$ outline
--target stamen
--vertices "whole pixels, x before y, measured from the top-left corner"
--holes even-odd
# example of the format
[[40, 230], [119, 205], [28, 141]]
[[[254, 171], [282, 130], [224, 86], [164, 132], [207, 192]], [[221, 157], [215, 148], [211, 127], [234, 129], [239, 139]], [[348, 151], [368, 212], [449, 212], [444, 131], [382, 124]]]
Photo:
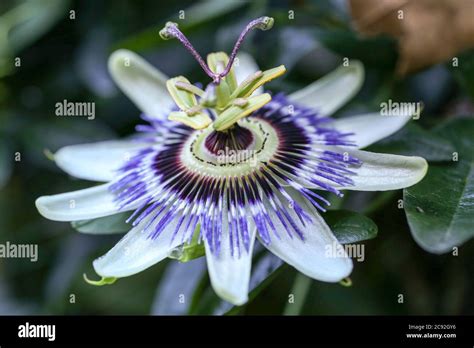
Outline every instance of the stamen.
[[235, 105], [241, 107], [246, 107], [244, 106], [248, 105], [248, 99], [244, 98], [237, 98], [233, 100], [233, 105]]
[[198, 97], [203, 97], [205, 93], [202, 89], [193, 85], [192, 84], [181, 81], [177, 81], [176, 83], [175, 81], [175, 85], [178, 89], [187, 91], [194, 94], [200, 96]]
[[188, 116], [193, 116], [197, 114], [202, 111], [202, 107], [200, 105], [196, 105], [190, 108], [185, 111]]
[[241, 86], [245, 86], [249, 85], [259, 78], [263, 75], [263, 71], [259, 70], [255, 72], [246, 77], [239, 85]]

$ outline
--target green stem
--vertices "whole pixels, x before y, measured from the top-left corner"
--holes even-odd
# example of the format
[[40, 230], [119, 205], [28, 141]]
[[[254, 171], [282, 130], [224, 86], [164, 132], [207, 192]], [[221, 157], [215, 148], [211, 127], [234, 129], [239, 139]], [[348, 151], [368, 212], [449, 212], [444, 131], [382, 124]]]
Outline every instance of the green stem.
[[312, 279], [308, 278], [308, 277], [300, 273], [298, 273], [295, 278], [294, 284], [291, 293], [294, 297], [294, 303], [287, 303], [284, 310], [283, 315], [299, 315], [301, 312], [312, 283]]

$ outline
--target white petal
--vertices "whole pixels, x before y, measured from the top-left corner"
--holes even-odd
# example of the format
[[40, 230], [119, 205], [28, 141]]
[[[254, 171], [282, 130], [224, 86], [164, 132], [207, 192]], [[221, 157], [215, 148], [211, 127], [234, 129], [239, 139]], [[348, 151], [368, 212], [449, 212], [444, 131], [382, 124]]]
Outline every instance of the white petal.
[[221, 247], [218, 255], [210, 251], [207, 242], [205, 242], [206, 250], [206, 258], [212, 286], [215, 292], [223, 299], [235, 305], [242, 305], [248, 301], [248, 296], [250, 276], [252, 256], [252, 252], [255, 239], [255, 228], [252, 226], [248, 231], [252, 231], [251, 240], [251, 244], [248, 253], [242, 247], [240, 257], [237, 255], [232, 256], [229, 241], [229, 237], [228, 226], [223, 226], [221, 238]]
[[395, 190], [411, 186], [422, 180], [428, 169], [428, 164], [424, 158], [412, 156], [404, 156], [374, 153], [365, 151], [355, 150], [347, 150], [348, 154], [364, 162], [359, 168], [350, 168], [357, 174], [350, 177], [354, 182], [354, 186], [342, 187], [347, 190], [366, 191], [376, 191]]
[[313, 221], [303, 226], [295, 213], [291, 208], [287, 210], [304, 235], [305, 241], [296, 236], [290, 237], [286, 230], [276, 216], [272, 218], [281, 239], [274, 237], [269, 245], [262, 244], [273, 253], [305, 275], [318, 280], [329, 282], [337, 282], [346, 277], [351, 273], [353, 267], [352, 262], [323, 219], [312, 205], [308, 203], [301, 195], [289, 187], [288, 190], [291, 195], [300, 205], [306, 211], [310, 214]]
[[358, 148], [363, 148], [384, 138], [387, 137], [401, 129], [413, 116], [415, 112], [413, 111], [407, 115], [393, 116], [382, 116], [379, 112], [350, 117], [346, 117], [334, 120], [331, 125], [338, 130], [345, 133], [355, 133], [347, 139], [354, 140]]
[[[256, 72], [261, 69], [259, 67], [251, 55], [243, 52], [240, 52], [237, 56], [238, 64], [234, 63], [234, 70], [236, 77], [238, 85], [248, 77]], [[257, 95], [263, 93], [263, 87], [259, 87], [252, 95]]]
[[133, 52], [123, 49], [115, 51], [110, 57], [108, 63], [109, 71], [114, 80], [121, 89], [136, 105], [140, 110], [149, 116], [161, 116], [171, 108], [174, 104], [166, 88], [167, 76], [156, 69], [142, 58]]
[[342, 66], [313, 83], [302, 89], [289, 95], [289, 100], [291, 101], [314, 109], [323, 115], [330, 115], [334, 112], [354, 96], [359, 90], [363, 83], [364, 77], [364, 68], [361, 62], [355, 61], [351, 61], [349, 66]]
[[[107, 253], [93, 262], [94, 269], [101, 277], [126, 277], [140, 272], [166, 258], [171, 250], [181, 243], [181, 239], [177, 237], [172, 241], [172, 236], [178, 220], [177, 218], [170, 222], [157, 238], [153, 239], [149, 239], [149, 233], [142, 230], [153, 216], [149, 216], [131, 230]], [[150, 231], [160, 222], [160, 217], [149, 227]]]
[[[41, 215], [51, 220], [60, 221], [73, 221], [91, 219], [116, 214], [118, 210], [117, 206], [114, 202], [114, 195], [108, 191], [109, 183], [97, 186], [86, 189], [48, 196], [43, 196], [37, 199], [35, 203], [37, 208]], [[132, 210], [134, 207], [130, 207]]]
[[58, 166], [67, 173], [75, 177], [88, 180], [107, 182], [113, 180], [116, 170], [126, 161], [131, 157], [136, 150], [144, 146], [141, 142], [125, 141], [108, 141], [86, 144], [67, 146], [59, 150], [54, 156], [55, 161]]

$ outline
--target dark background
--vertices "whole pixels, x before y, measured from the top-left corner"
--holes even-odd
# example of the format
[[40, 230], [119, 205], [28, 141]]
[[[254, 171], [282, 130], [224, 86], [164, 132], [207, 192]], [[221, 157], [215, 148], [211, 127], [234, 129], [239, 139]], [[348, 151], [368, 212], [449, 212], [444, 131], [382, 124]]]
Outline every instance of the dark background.
[[[36, 263], [25, 259], [0, 259], [0, 314], [141, 314], [186, 313], [188, 309], [170, 306], [177, 298], [164, 296], [190, 286], [190, 295], [198, 288], [191, 313], [219, 313], [220, 303], [210, 288], [205, 269], [197, 260], [192, 262], [199, 271], [198, 285], [193, 286], [187, 275], [170, 277], [173, 260], [163, 262], [137, 275], [119, 280], [112, 286], [95, 287], [83, 282], [82, 273], [94, 278], [91, 261], [109, 250], [120, 236], [81, 235], [67, 223], [52, 222], [41, 217], [34, 206], [35, 199], [41, 195], [65, 192], [88, 187], [90, 183], [69, 177], [44, 155], [45, 149], [55, 152], [62, 146], [116, 138], [131, 134], [139, 120], [139, 110], [113, 85], [106, 68], [108, 55], [116, 48], [128, 48], [144, 56], [156, 67], [170, 76], [181, 74], [193, 81], [207, 81], [199, 66], [176, 41], [162, 42], [157, 33], [167, 20], [176, 21], [201, 54], [219, 50], [230, 51], [240, 31], [252, 19], [261, 15], [274, 16], [275, 24], [271, 31], [253, 33], [242, 48], [252, 54], [264, 70], [284, 63], [289, 70], [284, 77], [270, 84], [270, 90], [290, 92], [307, 85], [339, 65], [344, 57], [361, 59], [366, 67], [366, 81], [362, 91], [335, 116], [347, 115], [377, 110], [380, 102], [385, 99], [423, 101], [425, 109], [419, 125], [428, 128], [455, 114], [473, 112], [472, 101], [448, 66], [441, 64], [403, 78], [396, 78], [393, 73], [397, 56], [396, 43], [388, 38], [362, 39], [352, 30], [349, 15], [343, 1], [218, 1], [221, 5], [209, 6], [201, 17], [190, 9], [197, 2], [189, 1], [46, 1], [37, 10], [37, 16], [50, 16], [51, 24], [30, 31], [31, 38], [0, 46], [0, 57], [4, 58], [0, 78], [0, 243], [38, 243], [40, 257]], [[306, 280], [289, 266], [284, 266], [253, 293], [254, 299], [235, 313], [260, 314], [473, 314], [474, 243], [468, 242], [459, 249], [459, 256], [430, 254], [419, 247], [410, 234], [404, 211], [396, 206], [403, 192], [395, 191], [387, 193], [348, 193], [341, 207], [365, 213], [374, 220], [379, 230], [378, 237], [365, 243], [365, 262], [355, 264], [351, 287]], [[96, 119], [55, 117], [55, 104], [64, 100], [96, 103]], [[288, 307], [288, 294], [301, 293], [297, 307]], [[0, 14], [22, 2], [1, 1]], [[21, 57], [21, 67], [12, 66], [13, 57]], [[185, 10], [186, 20], [178, 20], [179, 10]], [[294, 10], [295, 20], [288, 19], [288, 10]], [[397, 302], [400, 294], [404, 295], [404, 303]], [[75, 10], [75, 19], [70, 19], [70, 10]], [[14, 161], [17, 151], [22, 161]], [[71, 303], [71, 293], [76, 301]]]

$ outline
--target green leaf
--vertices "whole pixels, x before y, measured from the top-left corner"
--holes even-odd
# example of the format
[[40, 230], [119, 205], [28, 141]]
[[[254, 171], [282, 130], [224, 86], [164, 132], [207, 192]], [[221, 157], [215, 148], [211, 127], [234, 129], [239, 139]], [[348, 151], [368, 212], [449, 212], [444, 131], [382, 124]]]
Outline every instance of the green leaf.
[[130, 230], [131, 226], [125, 222], [131, 213], [130, 212], [126, 212], [90, 220], [85, 220], [75, 221], [71, 222], [71, 226], [76, 230], [82, 233], [91, 234], [105, 234], [124, 233]]
[[345, 210], [336, 210], [332, 211], [330, 210], [322, 215], [326, 222], [330, 227], [333, 233], [341, 244], [354, 243], [374, 238], [377, 236], [378, 229], [376, 224], [369, 218], [361, 214]]
[[465, 118], [451, 121], [436, 130], [437, 134], [453, 144], [459, 160], [448, 163], [431, 164], [425, 179], [417, 185], [404, 189], [404, 201], [405, 211], [412, 234], [417, 243], [425, 250], [435, 253], [443, 253], [451, 251], [454, 246], [458, 246], [474, 236], [473, 222], [474, 214], [474, 120]]
[[453, 145], [449, 140], [445, 139], [431, 131], [425, 130], [412, 122], [410, 122], [404, 127], [402, 129], [391, 136], [376, 143], [368, 148], [368, 151], [380, 153], [387, 153], [410, 156], [420, 156], [431, 162], [436, 161], [450, 161], [455, 150]]

